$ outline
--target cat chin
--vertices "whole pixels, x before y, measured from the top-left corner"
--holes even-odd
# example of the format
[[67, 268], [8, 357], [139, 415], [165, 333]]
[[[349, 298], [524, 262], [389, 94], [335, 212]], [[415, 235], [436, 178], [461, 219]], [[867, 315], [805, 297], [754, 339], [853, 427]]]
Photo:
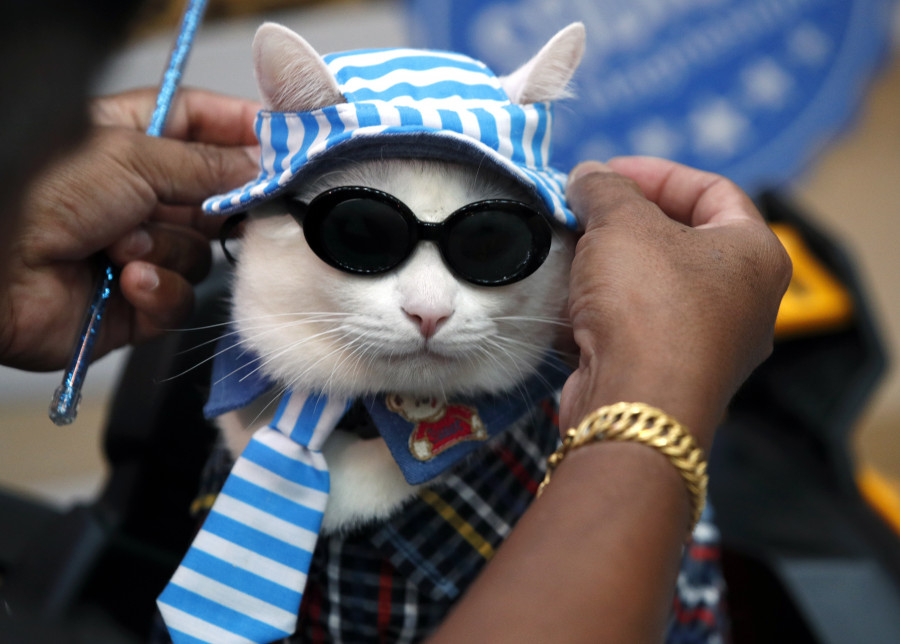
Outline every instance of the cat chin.
[[351, 397], [382, 393], [400, 393], [422, 396], [450, 397], [457, 395], [493, 394], [511, 390], [532, 375], [537, 369], [537, 364], [522, 356], [518, 360], [500, 361], [496, 356], [489, 360], [472, 357], [449, 359], [430, 359], [425, 356], [418, 359], [372, 359], [364, 369], [356, 365], [330, 367], [320, 372], [315, 367], [296, 371], [296, 364], [286, 365], [283, 372], [274, 363], [269, 365], [271, 378], [279, 382], [301, 382], [304, 388], [329, 394]]

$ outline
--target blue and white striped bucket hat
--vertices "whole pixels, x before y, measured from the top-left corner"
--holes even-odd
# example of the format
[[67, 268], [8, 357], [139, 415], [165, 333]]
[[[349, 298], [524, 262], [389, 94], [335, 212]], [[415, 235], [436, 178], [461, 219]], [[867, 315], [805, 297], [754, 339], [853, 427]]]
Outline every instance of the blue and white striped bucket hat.
[[306, 112], [259, 112], [255, 128], [261, 147], [260, 174], [256, 179], [239, 188], [206, 200], [202, 207], [207, 214], [229, 214], [246, 210], [290, 190], [291, 186], [345, 158], [428, 158], [476, 164], [490, 163], [535, 193], [546, 208], [547, 216], [574, 230], [577, 221], [564, 202], [566, 175], [549, 166], [550, 141], [552, 116], [550, 103], [512, 104], [495, 74], [483, 63], [457, 53], [403, 48], [344, 52], [323, 56], [347, 102]]

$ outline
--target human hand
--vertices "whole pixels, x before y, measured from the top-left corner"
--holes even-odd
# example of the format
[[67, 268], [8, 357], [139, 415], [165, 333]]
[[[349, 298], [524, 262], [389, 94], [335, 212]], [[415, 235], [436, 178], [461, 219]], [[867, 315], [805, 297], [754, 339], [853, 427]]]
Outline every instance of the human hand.
[[97, 100], [91, 108], [94, 127], [85, 144], [56, 162], [29, 186], [17, 226], [12, 229], [0, 295], [0, 363], [36, 371], [65, 367], [93, 288], [100, 252], [121, 268], [117, 292], [111, 299], [95, 348], [95, 357], [126, 344], [144, 341], [181, 322], [192, 306], [192, 285], [204, 277], [211, 263], [209, 243], [221, 224], [221, 218], [205, 217], [199, 209], [203, 199], [253, 178], [257, 172], [256, 153], [246, 148], [257, 143], [252, 129], [257, 103], [196, 90], [181, 90], [170, 111], [164, 139], [144, 135], [155, 104], [155, 91], [140, 90]]
[[579, 366], [563, 388], [560, 415], [563, 432], [599, 406], [621, 401], [642, 402], [656, 406], [688, 426], [702, 447], [709, 448], [717, 424], [736, 389], [772, 351], [774, 319], [791, 275], [790, 259], [747, 195], [725, 178], [656, 158], [622, 157], [605, 164], [590, 162], [579, 165], [571, 174], [566, 198], [586, 230], [578, 243], [572, 268], [569, 313], [580, 356]]

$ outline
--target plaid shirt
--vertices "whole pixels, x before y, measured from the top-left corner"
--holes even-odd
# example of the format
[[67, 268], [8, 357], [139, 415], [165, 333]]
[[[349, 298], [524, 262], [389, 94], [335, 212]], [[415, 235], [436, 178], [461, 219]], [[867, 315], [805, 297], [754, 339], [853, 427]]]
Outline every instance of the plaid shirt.
[[[420, 641], [433, 631], [506, 537], [531, 502], [546, 471], [546, 458], [557, 446], [556, 404], [546, 400], [523, 427], [507, 430], [477, 457], [469, 458], [431, 488], [425, 488], [393, 518], [343, 535], [320, 536], [311, 567], [301, 609], [298, 632], [283, 644], [331, 642], [359, 643]], [[682, 644], [695, 643], [716, 644], [723, 641], [724, 622], [720, 600], [724, 586], [718, 564], [718, 533], [705, 514], [684, 556], [666, 642]], [[208, 507], [209, 495], [222, 486], [232, 464], [224, 449], [212, 457], [207, 472], [203, 505]]]

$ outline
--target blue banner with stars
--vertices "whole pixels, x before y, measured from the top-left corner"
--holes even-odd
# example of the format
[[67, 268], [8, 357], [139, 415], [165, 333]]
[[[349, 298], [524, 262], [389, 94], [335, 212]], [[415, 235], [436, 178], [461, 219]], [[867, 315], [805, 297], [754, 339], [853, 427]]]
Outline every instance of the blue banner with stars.
[[588, 48], [574, 84], [578, 98], [559, 103], [555, 111], [553, 164], [566, 171], [579, 161], [629, 154], [662, 156], [729, 176], [750, 193], [783, 184], [796, 176], [834, 136], [851, 122], [879, 63], [887, 54], [896, 3], [888, 0], [408, 0], [415, 45], [462, 51], [485, 61], [499, 75], [508, 73], [530, 58], [559, 29], [575, 20], [586, 23]]

